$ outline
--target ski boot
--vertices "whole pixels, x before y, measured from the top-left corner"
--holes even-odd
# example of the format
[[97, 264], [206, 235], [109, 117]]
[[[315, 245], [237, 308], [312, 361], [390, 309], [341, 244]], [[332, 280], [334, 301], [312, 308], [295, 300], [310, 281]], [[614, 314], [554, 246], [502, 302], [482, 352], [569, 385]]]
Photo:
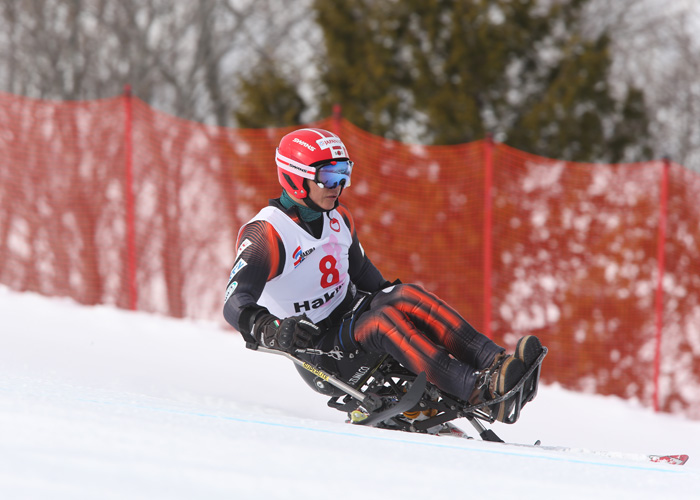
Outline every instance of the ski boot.
[[[522, 360], [514, 356], [500, 353], [495, 358], [490, 367], [479, 373], [474, 391], [469, 400], [470, 405], [476, 405], [500, 398], [516, 386], [521, 380], [527, 371], [525, 364]], [[517, 402], [514, 398], [509, 398], [492, 405], [488, 405], [491, 415], [500, 422], [507, 422]]]
[[[530, 369], [544, 351], [544, 349], [539, 339], [531, 334], [523, 337], [517, 342], [514, 356], [519, 359], [525, 364], [526, 370]], [[532, 374], [528, 378], [525, 382], [523, 392], [524, 396], [523, 401], [523, 405], [532, 400], [536, 396], [539, 377], [539, 369]]]

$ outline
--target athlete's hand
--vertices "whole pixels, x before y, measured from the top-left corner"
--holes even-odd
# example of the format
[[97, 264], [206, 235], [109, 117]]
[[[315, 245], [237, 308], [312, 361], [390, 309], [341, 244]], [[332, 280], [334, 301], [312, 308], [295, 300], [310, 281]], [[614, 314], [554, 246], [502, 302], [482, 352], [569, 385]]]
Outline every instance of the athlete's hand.
[[297, 348], [304, 348], [309, 346], [316, 335], [320, 334], [321, 330], [319, 326], [310, 321], [306, 315], [295, 316], [286, 318], [281, 320], [270, 314], [265, 314], [260, 318], [256, 319], [254, 330], [263, 346], [276, 349], [292, 352]]
[[314, 337], [320, 333], [320, 327], [309, 320], [305, 315], [285, 318], [280, 325], [277, 335], [278, 344], [284, 350], [290, 352], [297, 348], [304, 348], [310, 345]]

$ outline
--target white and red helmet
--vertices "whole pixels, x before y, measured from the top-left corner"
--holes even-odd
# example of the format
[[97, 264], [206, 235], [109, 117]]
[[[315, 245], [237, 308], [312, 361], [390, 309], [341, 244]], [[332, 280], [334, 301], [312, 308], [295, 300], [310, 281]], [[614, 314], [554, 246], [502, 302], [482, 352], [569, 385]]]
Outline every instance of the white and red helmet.
[[304, 182], [305, 178], [311, 180], [323, 187], [332, 188], [339, 184], [345, 187], [350, 186], [350, 176], [353, 164], [349, 159], [346, 147], [338, 136], [326, 130], [313, 128], [306, 128], [297, 130], [286, 135], [282, 138], [276, 151], [276, 161], [279, 182], [288, 193], [299, 199], [303, 199], [309, 194]]

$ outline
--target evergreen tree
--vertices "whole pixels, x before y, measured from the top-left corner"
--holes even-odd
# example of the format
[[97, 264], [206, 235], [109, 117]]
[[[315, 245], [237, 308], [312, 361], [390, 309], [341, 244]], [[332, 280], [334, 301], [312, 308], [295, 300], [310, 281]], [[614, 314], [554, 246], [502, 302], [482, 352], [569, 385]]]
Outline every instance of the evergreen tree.
[[239, 89], [242, 104], [234, 113], [238, 126], [244, 128], [284, 127], [301, 123], [301, 115], [305, 109], [305, 104], [293, 82], [290, 82], [277, 72], [273, 66], [268, 63], [257, 68], [250, 76], [239, 81]]
[[341, 103], [345, 117], [362, 129], [393, 139], [404, 139], [408, 122], [414, 124], [413, 135], [426, 144], [457, 144], [483, 138], [490, 131], [498, 140], [526, 151], [545, 156], [578, 161], [616, 161], [645, 159], [650, 154], [642, 91], [631, 89], [621, 98], [614, 96], [608, 82], [610, 63], [609, 40], [604, 32], [591, 40], [582, 35], [581, 10], [588, 0], [555, 1], [548, 9], [538, 0], [381, 0], [345, 0], [338, 2], [315, 0], [314, 7], [324, 33], [327, 58], [321, 77], [325, 88], [321, 111], [326, 117], [334, 103]]
[[414, 115], [411, 87], [413, 82], [411, 65], [402, 59], [401, 53], [404, 47], [410, 46], [406, 25], [410, 9], [421, 2], [402, 2], [388, 1], [354, 0], [334, 2], [315, 0], [313, 5], [324, 34], [326, 59], [321, 71], [321, 79], [324, 86], [320, 112], [322, 116], [329, 116], [334, 104], [341, 104], [344, 116], [358, 127], [373, 134], [395, 139], [401, 139], [399, 132], [400, 124]]

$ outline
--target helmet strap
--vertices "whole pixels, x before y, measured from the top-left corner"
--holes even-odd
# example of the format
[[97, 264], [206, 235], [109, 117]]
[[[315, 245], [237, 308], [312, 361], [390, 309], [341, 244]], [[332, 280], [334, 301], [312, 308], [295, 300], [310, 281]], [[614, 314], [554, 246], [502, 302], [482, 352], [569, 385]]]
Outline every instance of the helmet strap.
[[[341, 190], [338, 197], [335, 201], [333, 208], [328, 210], [324, 209], [317, 204], [310, 198], [309, 194], [302, 200], [306, 205], [310, 209], [320, 214], [326, 213], [337, 208], [339, 204], [339, 198], [345, 186], [341, 186]], [[309, 180], [304, 178], [304, 183], [303, 185], [305, 190], [310, 193], [308, 184]]]

